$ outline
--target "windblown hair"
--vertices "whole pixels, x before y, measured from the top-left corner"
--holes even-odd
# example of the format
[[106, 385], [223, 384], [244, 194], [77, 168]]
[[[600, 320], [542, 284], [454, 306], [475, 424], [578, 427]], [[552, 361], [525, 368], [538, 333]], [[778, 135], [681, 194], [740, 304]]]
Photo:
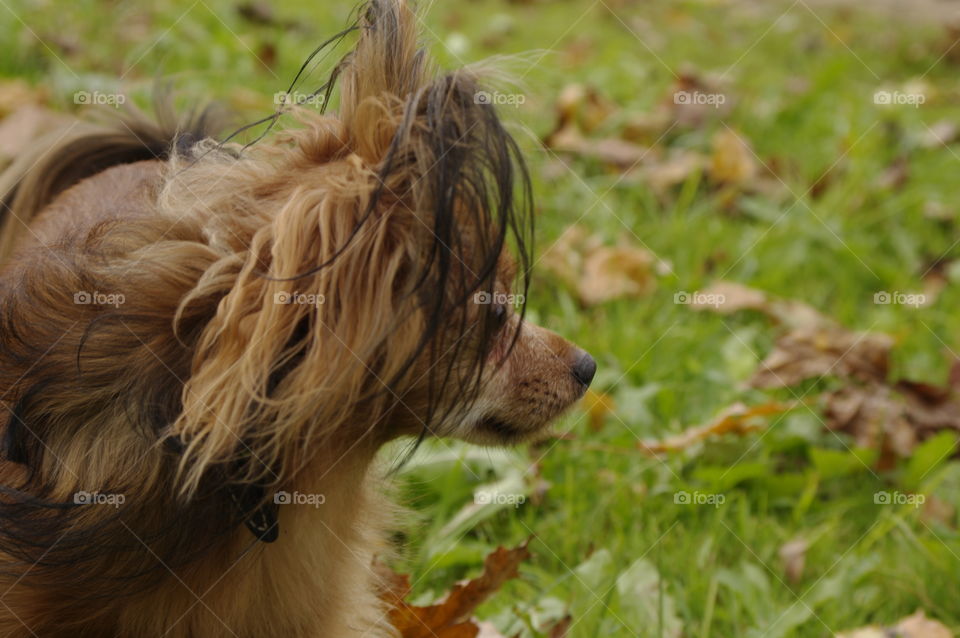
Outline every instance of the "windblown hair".
[[[455, 408], [463, 411], [475, 397], [495, 326], [487, 311], [477, 318], [467, 302], [477, 291], [492, 290], [498, 262], [510, 235], [527, 273], [527, 241], [532, 229], [528, 182], [519, 150], [500, 122], [493, 107], [476, 98], [480, 87], [469, 70], [436, 77], [416, 43], [415, 24], [386, 2], [370, 4], [359, 46], [334, 70], [343, 85], [339, 118], [300, 115], [306, 127], [280, 135], [267, 148], [253, 147], [247, 158], [217, 151], [179, 172], [161, 194], [160, 207], [168, 211], [213, 211], [227, 220], [210, 246], [221, 253], [180, 306], [182, 320], [193, 304], [220, 303], [197, 344], [194, 366], [184, 392], [184, 410], [171, 431], [186, 442], [182, 467], [187, 475], [184, 489], [196, 489], [207, 466], [242, 461], [242, 482], [284, 478], [310, 460], [306, 442], [327, 442], [362, 405], [368, 429], [379, 427], [405, 403], [424, 400], [409, 394], [423, 382], [411, 373], [416, 369], [429, 378], [423, 429]], [[294, 295], [315, 304], [271, 304]], [[197, 199], [215, 181], [216, 190]]]
[[[496, 327], [489, 308], [467, 303], [476, 292], [492, 290], [500, 255], [511, 242], [526, 274], [530, 232], [529, 184], [519, 151], [491, 105], [477, 98], [479, 78], [468, 69], [438, 76], [417, 43], [416, 20], [401, 1], [377, 0], [367, 5], [357, 46], [332, 71], [342, 93], [337, 116], [296, 111], [301, 124], [245, 149], [207, 139], [204, 127], [128, 119], [116, 130], [85, 129], [52, 150], [43, 148], [41, 169], [15, 180], [4, 199], [11, 212], [5, 237], [24, 236], [9, 227], [26, 222], [72, 184], [111, 165], [163, 158], [154, 210], [146, 217], [107, 219], [67, 241], [42, 272], [30, 267], [30, 255], [12, 267], [0, 316], [3, 344], [0, 380], [11, 415], [5, 434], [6, 455], [28, 473], [0, 506], [0, 549], [36, 565], [36, 570], [136, 549], [140, 540], [110, 545], [95, 540], [114, 536], [121, 519], [97, 517], [87, 524], [85, 511], [68, 500], [78, 490], [132, 493], [146, 507], [165, 502], [163, 512], [124, 514], [143, 523], [134, 536], [157, 544], [163, 564], [177, 564], [205, 549], [201, 540], [230, 529], [317, 458], [317, 450], [343, 450], [370, 435], [382, 440], [413, 429], [423, 434], [445, 418], [464, 412], [475, 398]], [[122, 292], [125, 301], [115, 307], [88, 305], [36, 316], [36, 308], [63, 308], [77, 291]], [[229, 486], [240, 486], [241, 513], [235, 509]], [[103, 579], [103, 575], [77, 571], [78, 578]], [[121, 578], [140, 577], [120, 566]]]

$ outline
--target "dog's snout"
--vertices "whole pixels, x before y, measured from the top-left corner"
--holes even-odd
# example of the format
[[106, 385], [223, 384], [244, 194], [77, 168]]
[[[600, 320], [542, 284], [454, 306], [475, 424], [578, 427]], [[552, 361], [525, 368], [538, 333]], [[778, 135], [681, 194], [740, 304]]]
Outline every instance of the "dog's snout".
[[589, 386], [594, 377], [597, 367], [596, 362], [590, 354], [584, 351], [580, 350], [577, 355], [571, 369], [573, 375], [584, 387]]

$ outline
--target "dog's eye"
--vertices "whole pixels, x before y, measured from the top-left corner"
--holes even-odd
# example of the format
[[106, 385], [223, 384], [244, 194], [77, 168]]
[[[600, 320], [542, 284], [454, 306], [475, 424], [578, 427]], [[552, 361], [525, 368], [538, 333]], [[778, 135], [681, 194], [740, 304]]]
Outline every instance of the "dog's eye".
[[507, 309], [505, 304], [495, 304], [491, 309], [494, 327], [498, 329], [505, 324], [507, 317]]

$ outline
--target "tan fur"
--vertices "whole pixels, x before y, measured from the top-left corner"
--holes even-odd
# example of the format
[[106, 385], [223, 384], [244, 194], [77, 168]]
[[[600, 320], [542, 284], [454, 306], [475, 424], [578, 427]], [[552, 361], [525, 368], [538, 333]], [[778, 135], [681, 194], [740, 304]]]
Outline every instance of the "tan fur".
[[[0, 244], [15, 249], [0, 271], [0, 400], [10, 418], [5, 430], [7, 460], [0, 465], [0, 526], [0, 636], [172, 638], [338, 638], [390, 636], [372, 567], [373, 556], [390, 552], [385, 532], [396, 523], [375, 456], [384, 443], [404, 435], [454, 436], [483, 444], [512, 444], [542, 436], [547, 425], [586, 389], [570, 372], [587, 355], [555, 334], [523, 321], [501, 304], [463, 302], [485, 287], [484, 264], [496, 262], [489, 292], [509, 293], [515, 267], [495, 238], [505, 221], [462, 200], [437, 208], [437, 120], [469, 144], [472, 125], [457, 114], [475, 108], [461, 99], [475, 80], [462, 74], [438, 79], [416, 47], [416, 18], [402, 0], [375, 0], [354, 52], [340, 66], [342, 97], [338, 115], [300, 114], [301, 127], [277, 134], [244, 152], [205, 141], [171, 158], [114, 165], [67, 188], [50, 148], [33, 173], [21, 163], [6, 183], [34, 189], [5, 199], [12, 208]], [[269, 497], [278, 492], [323, 496], [322, 505], [278, 505], [280, 538], [273, 544], [257, 543], [244, 526], [218, 527], [236, 513], [224, 488], [261, 486]], [[30, 502], [69, 503], [78, 490], [123, 493], [126, 503], [64, 509]], [[455, 224], [449, 272], [432, 255], [438, 214]], [[443, 324], [432, 333], [428, 309], [433, 299], [450, 304]], [[96, 132], [70, 148], [115, 149]], [[118, 303], [75, 303], [75, 294], [92, 292]], [[422, 277], [447, 282], [442, 289], [425, 291]], [[383, 173], [397, 147], [397, 169]], [[430, 385], [438, 369], [449, 385]]]

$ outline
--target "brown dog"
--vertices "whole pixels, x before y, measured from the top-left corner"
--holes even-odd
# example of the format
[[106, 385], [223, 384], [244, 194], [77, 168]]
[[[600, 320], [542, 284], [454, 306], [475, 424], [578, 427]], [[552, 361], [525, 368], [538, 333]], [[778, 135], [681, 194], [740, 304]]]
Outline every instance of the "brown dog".
[[373, 461], [381, 445], [400, 436], [450, 436], [489, 445], [514, 444], [542, 436], [548, 423], [582, 395], [596, 368], [588, 354], [518, 315], [509, 302], [516, 268], [505, 247], [514, 245], [526, 287], [530, 230], [529, 185], [517, 147], [479, 92], [474, 73], [435, 74], [417, 43], [416, 17], [402, 0], [372, 0], [358, 26], [359, 44], [335, 67], [341, 93], [339, 115], [301, 115], [302, 125], [244, 149], [211, 141], [201, 123], [191, 130], [127, 119], [119, 129], [75, 128], [23, 158], [6, 174], [0, 280], [0, 399], [4, 408], [0, 477], [0, 637], [128, 638], [335, 638], [390, 635], [371, 568], [372, 555], [387, 550], [384, 533], [391, 514]]

